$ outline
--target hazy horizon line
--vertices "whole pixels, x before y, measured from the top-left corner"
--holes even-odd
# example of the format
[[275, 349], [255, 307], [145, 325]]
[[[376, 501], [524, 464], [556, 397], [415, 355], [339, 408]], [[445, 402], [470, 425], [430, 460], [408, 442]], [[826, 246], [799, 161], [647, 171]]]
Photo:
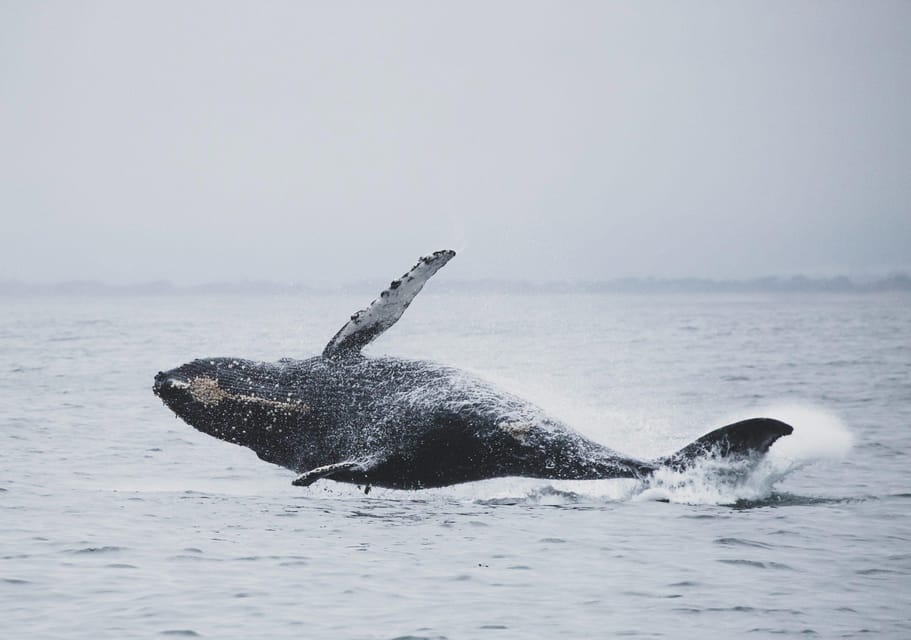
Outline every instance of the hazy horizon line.
[[[433, 284], [435, 293], [501, 293], [534, 294], [589, 293], [851, 293], [897, 291], [911, 292], [911, 277], [906, 273], [896, 273], [884, 277], [854, 278], [846, 276], [812, 277], [803, 275], [758, 277], [741, 279], [630, 277], [596, 280], [541, 281], [506, 279], [480, 279], [450, 280]], [[141, 295], [182, 295], [205, 294], [248, 295], [310, 294], [317, 295], [378, 293], [384, 285], [373, 281], [362, 280], [333, 285], [253, 279], [245, 280], [215, 281], [199, 284], [180, 284], [164, 279], [122, 284], [114, 284], [98, 280], [70, 280], [40, 283], [0, 278], [0, 296], [61, 295], [118, 296]]]

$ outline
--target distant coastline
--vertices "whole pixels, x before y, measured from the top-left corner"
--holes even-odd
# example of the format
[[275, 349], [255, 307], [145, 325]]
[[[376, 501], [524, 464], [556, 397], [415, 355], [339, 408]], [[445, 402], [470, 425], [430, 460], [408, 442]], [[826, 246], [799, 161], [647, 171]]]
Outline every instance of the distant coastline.
[[[903, 273], [886, 277], [862, 280], [847, 277], [813, 278], [804, 276], [776, 277], [736, 280], [720, 280], [696, 278], [622, 278], [599, 281], [539, 282], [489, 279], [440, 282], [434, 285], [434, 293], [580, 294], [618, 294], [678, 293], [685, 294], [710, 293], [846, 293], [911, 292], [911, 276]], [[0, 280], [0, 297], [31, 296], [105, 296], [240, 295], [288, 295], [369, 294], [378, 292], [386, 282], [358, 282], [335, 286], [324, 286], [266, 281], [217, 282], [198, 285], [178, 285], [165, 280], [122, 285], [117, 285], [96, 281], [72, 281], [52, 283], [31, 283], [13, 280]]]

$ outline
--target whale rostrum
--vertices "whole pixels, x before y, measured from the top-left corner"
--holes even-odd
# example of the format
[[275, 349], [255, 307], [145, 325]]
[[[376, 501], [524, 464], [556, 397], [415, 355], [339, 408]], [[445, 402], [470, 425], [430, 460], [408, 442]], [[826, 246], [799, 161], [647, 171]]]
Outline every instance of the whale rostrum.
[[320, 479], [403, 489], [420, 489], [506, 476], [577, 480], [613, 478], [647, 478], [660, 468], [683, 470], [710, 456], [733, 462], [757, 461], [779, 437], [791, 434], [793, 427], [772, 418], [753, 418], [716, 429], [677, 452], [655, 460], [639, 460], [617, 452], [578, 433], [526, 401], [464, 371], [431, 362], [387, 357], [364, 357], [362, 349], [398, 321], [428, 280], [456, 254], [446, 249], [421, 258], [413, 268], [392, 283], [369, 306], [353, 315], [328, 343], [320, 356], [302, 360], [285, 359], [272, 363], [225, 357], [199, 359], [156, 375], [153, 390], [182, 420], [206, 434], [250, 448], [262, 459], [299, 473], [293, 484], [305, 487]]

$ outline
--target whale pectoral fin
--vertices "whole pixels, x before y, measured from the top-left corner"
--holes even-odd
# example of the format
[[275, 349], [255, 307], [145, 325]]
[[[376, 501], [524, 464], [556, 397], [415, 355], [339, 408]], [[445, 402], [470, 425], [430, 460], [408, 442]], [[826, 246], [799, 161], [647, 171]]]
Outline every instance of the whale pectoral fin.
[[754, 418], [741, 421], [715, 430], [705, 435], [673, 454], [655, 461], [659, 465], [681, 471], [691, 467], [696, 460], [714, 456], [721, 458], [744, 458], [755, 457], [765, 454], [776, 440], [793, 432], [793, 427], [781, 421], [769, 418]]
[[443, 250], [421, 258], [416, 265], [399, 279], [392, 281], [389, 288], [381, 292], [380, 296], [366, 308], [355, 313], [327, 344], [322, 355], [327, 358], [336, 358], [358, 354], [362, 348], [394, 324], [398, 320], [427, 281], [455, 255], [455, 251]]
[[292, 483], [295, 486], [308, 486], [320, 479], [330, 477], [335, 474], [344, 471], [349, 471], [355, 469], [360, 470], [364, 470], [363, 464], [355, 461], [347, 461], [323, 466], [312, 469], [299, 475]]

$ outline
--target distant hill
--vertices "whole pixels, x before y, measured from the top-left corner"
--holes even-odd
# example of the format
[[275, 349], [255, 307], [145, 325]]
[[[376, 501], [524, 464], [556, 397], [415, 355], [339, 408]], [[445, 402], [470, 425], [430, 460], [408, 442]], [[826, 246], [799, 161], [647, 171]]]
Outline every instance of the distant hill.
[[[655, 278], [626, 278], [598, 281], [548, 282], [514, 281], [508, 280], [440, 281], [433, 286], [436, 293], [509, 293], [520, 294], [605, 293], [643, 294], [652, 293], [833, 293], [911, 292], [911, 278], [905, 273], [871, 280], [856, 280], [844, 276], [828, 278], [812, 278], [804, 276], [771, 277], [743, 280], [719, 280], [692, 278], [671, 279]], [[220, 282], [197, 285], [176, 285], [165, 280], [124, 285], [113, 285], [96, 281], [75, 281], [39, 284], [10, 280], [0, 280], [0, 296], [148, 296], [197, 295], [319, 295], [337, 293], [375, 294], [385, 285], [385, 281], [351, 283], [334, 287], [319, 287], [302, 284], [263, 281]]]

